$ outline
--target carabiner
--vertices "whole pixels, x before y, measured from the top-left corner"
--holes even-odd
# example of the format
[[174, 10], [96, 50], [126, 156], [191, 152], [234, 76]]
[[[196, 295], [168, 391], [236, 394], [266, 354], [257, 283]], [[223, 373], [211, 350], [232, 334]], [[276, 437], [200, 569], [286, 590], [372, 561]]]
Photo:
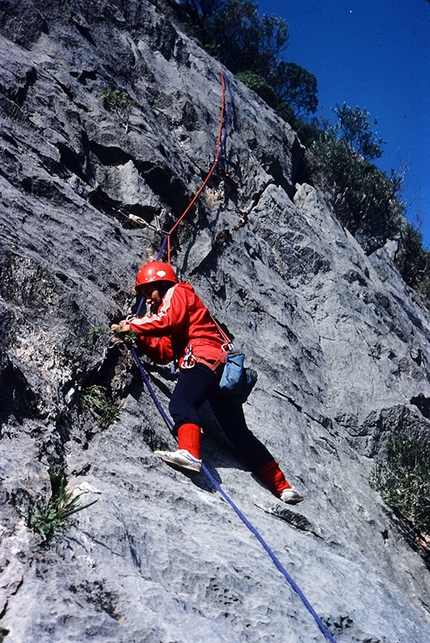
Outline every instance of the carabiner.
[[194, 367], [196, 363], [196, 359], [192, 353], [192, 345], [189, 345], [186, 349], [185, 354], [182, 360], [181, 367], [183, 369], [190, 369]]

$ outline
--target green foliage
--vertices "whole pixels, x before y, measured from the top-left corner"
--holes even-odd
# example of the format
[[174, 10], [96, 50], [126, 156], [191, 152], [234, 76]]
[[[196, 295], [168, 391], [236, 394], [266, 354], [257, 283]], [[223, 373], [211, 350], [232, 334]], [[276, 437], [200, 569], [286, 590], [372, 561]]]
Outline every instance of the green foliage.
[[248, 0], [183, 0], [182, 4], [187, 8], [191, 23], [195, 26], [194, 33], [198, 35], [203, 46], [213, 54], [234, 73], [250, 70], [258, 74], [266, 75], [268, 68], [275, 64], [277, 57], [287, 42], [288, 36], [288, 26], [285, 20], [272, 16], [264, 16], [260, 18], [258, 11], [258, 4]]
[[408, 285], [416, 288], [424, 276], [428, 275], [429, 269], [429, 254], [422, 246], [422, 235], [411, 223], [406, 223], [400, 233], [400, 239], [399, 248], [395, 257], [395, 262], [397, 267]]
[[274, 84], [270, 84], [264, 77], [249, 70], [237, 73], [237, 78], [253, 90], [270, 106], [275, 109], [282, 118], [293, 126], [298, 123], [304, 125], [304, 123], [299, 123], [298, 116], [301, 113], [315, 112], [318, 104], [316, 96], [317, 91], [316, 78], [304, 69], [292, 63], [280, 62], [270, 75]]
[[71, 493], [67, 492], [65, 488], [65, 477], [62, 468], [51, 468], [50, 473], [52, 492], [52, 496], [47, 502], [39, 498], [29, 509], [25, 516], [27, 526], [35, 533], [39, 534], [44, 541], [50, 540], [56, 535], [64, 532], [72, 523], [69, 518], [78, 512], [95, 504], [96, 500], [85, 505], [80, 505], [80, 495], [72, 497]]
[[89, 333], [89, 338], [86, 343], [87, 346], [92, 347], [96, 344], [98, 338], [110, 332], [110, 329], [106, 327], [91, 327]]
[[292, 62], [288, 62], [280, 61], [272, 70], [270, 74], [271, 83], [280, 99], [292, 107], [297, 118], [300, 114], [315, 113], [318, 105], [317, 92], [317, 81], [315, 76], [305, 69]]
[[422, 297], [424, 301], [425, 306], [430, 309], [430, 268], [429, 270], [430, 257], [428, 251], [425, 251], [427, 255], [427, 267], [425, 275], [417, 284], [414, 288]]
[[295, 116], [294, 111], [290, 105], [280, 99], [277, 93], [274, 89], [262, 76], [250, 71], [246, 71], [237, 73], [237, 78], [251, 89], [255, 91], [269, 106], [276, 110], [280, 117], [287, 122], [294, 128], [297, 123], [299, 123]]
[[366, 109], [362, 109], [358, 106], [353, 109], [344, 103], [342, 107], [338, 105], [331, 110], [338, 116], [337, 122], [331, 130], [334, 135], [344, 142], [366, 160], [371, 160], [380, 157], [383, 152], [381, 146], [387, 142], [383, 139], [378, 139], [373, 131], [373, 127], [378, 123], [375, 118], [372, 124], [369, 121], [370, 115]]
[[125, 343], [132, 346], [136, 346], [138, 337], [139, 337], [138, 333], [135, 331], [130, 331], [127, 333], [123, 334], [120, 328], [118, 328], [114, 331], [116, 335], [121, 336], [121, 338], [124, 342]]
[[246, 71], [237, 73], [237, 78], [247, 86], [254, 91], [270, 106], [276, 109], [280, 102], [279, 98], [273, 87], [261, 76], [251, 71]]
[[137, 105], [137, 101], [130, 96], [126, 91], [117, 89], [113, 90], [102, 90], [102, 98], [107, 109], [109, 109], [115, 112], [127, 132], [131, 110], [133, 106]]
[[213, 23], [214, 35], [220, 46], [219, 59], [234, 73], [248, 69], [264, 76], [268, 76], [268, 71], [275, 65], [278, 55], [288, 40], [288, 27], [285, 21], [275, 16], [264, 16], [260, 19], [258, 12], [258, 4], [245, 0], [226, 0], [224, 11], [217, 14]]
[[389, 176], [369, 161], [381, 157], [384, 140], [377, 137], [373, 130], [376, 120], [371, 123], [369, 113], [357, 107], [353, 109], [344, 104], [333, 109], [339, 120], [334, 125], [316, 136], [306, 154], [306, 164], [310, 179], [327, 193], [340, 222], [354, 235], [363, 247], [369, 253], [384, 245], [388, 239], [397, 239], [398, 249], [395, 256], [395, 263], [405, 282], [422, 295], [426, 306], [430, 308], [430, 253], [423, 248], [421, 233], [404, 220], [405, 203], [399, 198], [404, 175], [398, 175], [393, 169]]
[[300, 118], [295, 118], [295, 116], [292, 120], [284, 119], [290, 123], [292, 127], [297, 133], [299, 137], [302, 144], [307, 148], [311, 146], [313, 142], [318, 140], [322, 133], [321, 124], [317, 118], [303, 120]]
[[379, 491], [384, 502], [388, 505], [398, 510], [403, 517], [422, 533], [429, 533], [430, 529], [430, 442], [428, 436], [411, 435], [403, 431], [392, 437], [388, 447], [386, 460], [375, 464], [370, 479], [370, 483], [373, 488]]
[[430, 252], [423, 248], [422, 244], [423, 240], [422, 235], [412, 224], [405, 222], [400, 231], [398, 249], [395, 255], [394, 260], [395, 264], [406, 283], [417, 291], [423, 298], [426, 306], [430, 309]]
[[104, 425], [108, 425], [119, 419], [120, 415], [120, 409], [115, 403], [107, 399], [107, 391], [105, 387], [98, 385], [93, 385], [83, 390], [82, 395], [82, 400], [87, 406], [95, 411], [100, 417]]
[[334, 209], [340, 221], [357, 239], [368, 253], [380, 248], [398, 231], [404, 206], [398, 199], [398, 181], [394, 174], [390, 177], [367, 161], [346, 143], [330, 134], [325, 134], [312, 144], [306, 155], [306, 161], [309, 172], [315, 183], [321, 187], [329, 196]]
[[182, 0], [181, 5], [188, 11], [187, 29], [190, 34], [198, 37], [202, 45], [234, 74], [241, 75], [241, 80], [253, 89], [288, 122], [304, 113], [315, 113], [317, 106], [317, 80], [311, 73], [295, 64], [279, 61], [282, 52], [286, 46], [289, 35], [288, 25], [285, 20], [274, 15], [259, 15], [257, 3], [247, 0]]
[[322, 133], [312, 144], [306, 155], [307, 168], [311, 179], [329, 195], [333, 207], [341, 222], [357, 239], [363, 247], [369, 253], [384, 245], [388, 238], [393, 238], [400, 228], [404, 205], [400, 198], [400, 190], [403, 178], [392, 171], [390, 177], [370, 162], [371, 158], [378, 157], [382, 154], [381, 145], [384, 140], [375, 138], [367, 111], [359, 108], [352, 109], [344, 104], [342, 108], [337, 107], [334, 111], [338, 117], [337, 123]]
[[277, 114], [285, 121], [290, 124], [293, 129], [298, 130], [298, 124], [302, 122], [296, 118], [293, 108], [287, 103], [282, 101], [277, 104], [276, 110]]
[[138, 104], [136, 100], [131, 98], [131, 97], [127, 92], [117, 89], [113, 90], [102, 90], [102, 97], [106, 104], [110, 107], [114, 109], [125, 109], [133, 105]]

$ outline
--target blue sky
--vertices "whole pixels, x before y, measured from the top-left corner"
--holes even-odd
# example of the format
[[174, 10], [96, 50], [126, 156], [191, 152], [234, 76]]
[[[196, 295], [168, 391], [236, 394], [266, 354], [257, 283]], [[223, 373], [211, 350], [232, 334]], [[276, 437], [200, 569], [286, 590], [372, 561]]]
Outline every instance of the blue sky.
[[393, 168], [400, 172], [404, 163], [408, 167], [402, 195], [408, 205], [406, 213], [408, 220], [417, 225], [417, 213], [422, 221], [420, 229], [423, 235], [423, 245], [430, 250], [430, 3], [426, 0], [255, 0], [258, 4], [260, 12], [285, 18], [289, 25], [290, 37], [283, 58], [305, 68], [316, 76], [318, 84], [319, 111], [316, 116], [332, 117], [331, 107], [345, 102], [351, 107], [365, 108], [378, 122], [375, 130], [387, 143], [383, 147], [384, 155], [375, 163], [386, 172]]

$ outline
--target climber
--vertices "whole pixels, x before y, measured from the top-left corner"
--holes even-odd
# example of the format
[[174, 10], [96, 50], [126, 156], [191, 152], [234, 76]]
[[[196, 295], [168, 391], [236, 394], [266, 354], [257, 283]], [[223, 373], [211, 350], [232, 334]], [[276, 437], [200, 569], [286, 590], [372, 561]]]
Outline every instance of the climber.
[[168, 408], [174, 420], [174, 432], [178, 440], [178, 448], [175, 452], [155, 451], [156, 455], [169, 465], [190, 474], [199, 474], [201, 469], [200, 451], [201, 431], [199, 424], [198, 408], [207, 400], [224, 432], [248, 467], [271, 488], [282, 501], [292, 505], [303, 501], [303, 495], [289, 484], [270, 452], [252, 433], [247, 427], [241, 403], [221, 392], [218, 385], [221, 377], [226, 355], [225, 342], [215, 321], [194, 290], [192, 286], [184, 282], [179, 282], [175, 273], [169, 264], [158, 261], [143, 264], [136, 277], [136, 291], [150, 307], [150, 315], [125, 320], [111, 326], [112, 330], [121, 335], [134, 331], [137, 335], [137, 347], [156, 363], [165, 364], [178, 359], [180, 374]]

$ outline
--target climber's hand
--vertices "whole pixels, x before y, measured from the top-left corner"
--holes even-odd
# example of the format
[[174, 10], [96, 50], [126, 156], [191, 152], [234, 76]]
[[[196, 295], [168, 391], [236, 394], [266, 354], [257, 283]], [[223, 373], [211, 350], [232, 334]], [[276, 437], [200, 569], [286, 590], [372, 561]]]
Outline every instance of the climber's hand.
[[111, 326], [111, 330], [118, 334], [123, 334], [127, 333], [131, 331], [130, 324], [125, 320], [123, 320], [118, 323], [120, 324], [112, 324]]

